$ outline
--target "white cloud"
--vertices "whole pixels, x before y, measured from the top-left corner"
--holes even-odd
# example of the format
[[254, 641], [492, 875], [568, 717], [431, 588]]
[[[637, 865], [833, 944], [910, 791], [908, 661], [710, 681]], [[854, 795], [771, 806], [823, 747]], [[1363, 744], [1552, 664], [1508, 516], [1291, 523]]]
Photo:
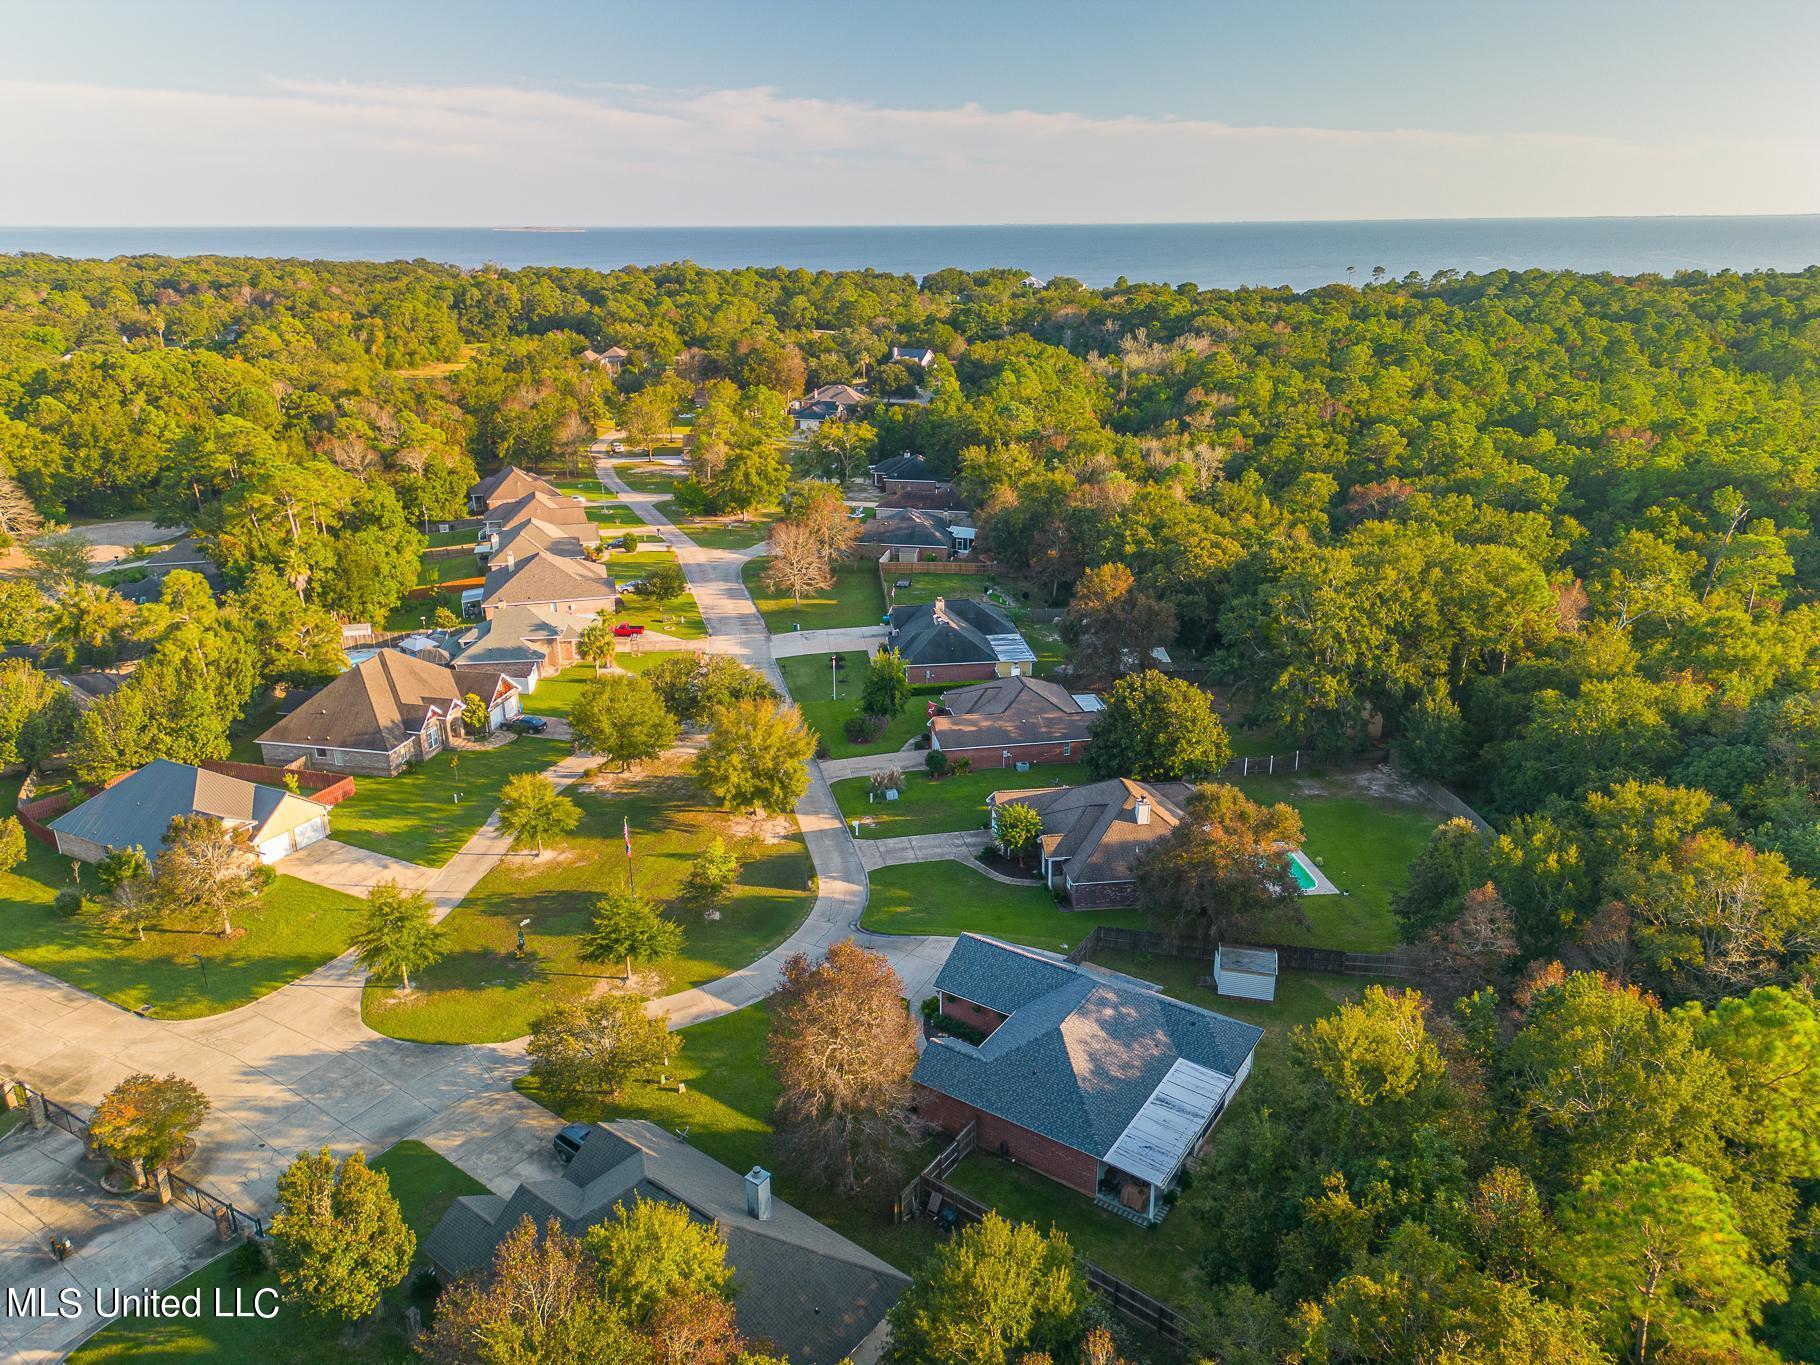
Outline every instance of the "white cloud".
[[551, 88], [385, 85], [274, 81], [245, 94], [0, 80], [0, 224], [585, 224], [589, 225], [1177, 221], [1820, 211], [1820, 143], [1790, 140], [1634, 142], [1598, 136], [1235, 126], [1216, 122], [989, 109], [973, 104], [923, 110], [785, 96], [768, 87], [676, 92], [629, 85]]

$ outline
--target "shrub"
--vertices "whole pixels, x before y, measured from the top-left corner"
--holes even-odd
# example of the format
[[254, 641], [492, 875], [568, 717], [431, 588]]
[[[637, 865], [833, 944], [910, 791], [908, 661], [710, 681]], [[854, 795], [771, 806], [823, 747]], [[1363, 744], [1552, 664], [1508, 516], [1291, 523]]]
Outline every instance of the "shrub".
[[842, 728], [848, 741], [854, 743], [870, 743], [883, 734], [889, 722], [887, 717], [861, 712], [848, 716]]
[[247, 1240], [240, 1245], [232, 1255], [230, 1263], [230, 1271], [236, 1279], [251, 1279], [261, 1274], [266, 1269], [264, 1255], [257, 1241]]
[[57, 914], [66, 918], [72, 918], [82, 911], [84, 903], [84, 896], [80, 888], [73, 886], [65, 886], [58, 890], [53, 900], [53, 909]]
[[936, 778], [944, 777], [950, 769], [950, 763], [949, 758], [946, 752], [938, 749], [930, 749], [927, 754], [925, 760], [925, 766], [931, 775]]

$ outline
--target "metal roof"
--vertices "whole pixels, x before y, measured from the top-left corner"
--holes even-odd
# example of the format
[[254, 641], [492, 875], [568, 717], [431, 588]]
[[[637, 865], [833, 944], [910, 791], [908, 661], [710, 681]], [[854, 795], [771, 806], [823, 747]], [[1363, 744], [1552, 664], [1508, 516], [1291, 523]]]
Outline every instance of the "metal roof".
[[1102, 1159], [1109, 1165], [1157, 1185], [1166, 1184], [1192, 1152], [1195, 1143], [1232, 1088], [1234, 1077], [1179, 1058]]

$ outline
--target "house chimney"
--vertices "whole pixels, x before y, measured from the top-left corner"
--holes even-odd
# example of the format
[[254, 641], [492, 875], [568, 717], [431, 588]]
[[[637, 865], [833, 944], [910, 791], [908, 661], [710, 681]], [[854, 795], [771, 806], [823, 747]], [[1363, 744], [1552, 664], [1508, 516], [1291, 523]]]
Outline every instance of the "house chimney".
[[945, 597], [937, 595], [933, 601], [933, 610], [939, 616], [945, 612]]
[[1134, 817], [1135, 823], [1141, 826], [1147, 826], [1151, 821], [1151, 805], [1149, 799], [1145, 796], [1137, 796], [1134, 805]]
[[746, 1175], [745, 1180], [748, 1214], [757, 1221], [768, 1221], [771, 1216], [771, 1174], [761, 1167], [755, 1166]]
[[515, 561], [515, 553], [509, 550], [506, 554], [504, 562], [508, 571], [514, 568]]

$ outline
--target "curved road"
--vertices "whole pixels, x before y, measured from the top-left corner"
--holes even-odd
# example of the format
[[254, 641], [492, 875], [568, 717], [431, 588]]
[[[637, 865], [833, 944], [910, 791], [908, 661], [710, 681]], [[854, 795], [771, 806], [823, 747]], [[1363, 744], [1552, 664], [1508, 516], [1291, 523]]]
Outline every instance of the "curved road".
[[[377, 1152], [405, 1137], [419, 1137], [497, 1192], [556, 1173], [547, 1145], [558, 1120], [512, 1088], [524, 1070], [523, 1041], [478, 1045], [417, 1045], [377, 1034], [360, 1019], [363, 974], [349, 953], [244, 1007], [198, 1020], [146, 1020], [54, 978], [0, 956], [0, 1075], [21, 1078], [65, 1103], [90, 1104], [133, 1071], [178, 1072], [201, 1087], [213, 1105], [186, 1176], [248, 1210], [272, 1209], [277, 1175], [296, 1152], [321, 1146]], [[789, 938], [761, 959], [710, 984], [654, 1001], [676, 1029], [724, 1014], [768, 996], [791, 954], [823, 955], [830, 944], [849, 937], [888, 956], [913, 1001], [925, 995], [953, 939], [873, 935], [857, 928], [867, 897], [866, 872], [818, 763], [796, 811], [820, 888], [812, 910]], [[632, 491], [603, 459], [599, 476], [675, 549], [710, 632], [707, 648], [739, 657], [784, 690], [768, 633], [739, 576], [748, 554], [698, 547], [657, 510], [658, 496]], [[506, 842], [492, 819], [426, 887], [442, 914], [453, 908], [504, 853]], [[168, 1247], [118, 1249], [120, 1284], [175, 1279], [186, 1267], [155, 1261]], [[79, 1321], [55, 1323], [7, 1343], [17, 1355], [65, 1350], [94, 1324]], [[561, 784], [580, 776], [586, 761], [566, 759], [547, 772]], [[96, 1243], [89, 1265], [99, 1273], [103, 1249]]]

